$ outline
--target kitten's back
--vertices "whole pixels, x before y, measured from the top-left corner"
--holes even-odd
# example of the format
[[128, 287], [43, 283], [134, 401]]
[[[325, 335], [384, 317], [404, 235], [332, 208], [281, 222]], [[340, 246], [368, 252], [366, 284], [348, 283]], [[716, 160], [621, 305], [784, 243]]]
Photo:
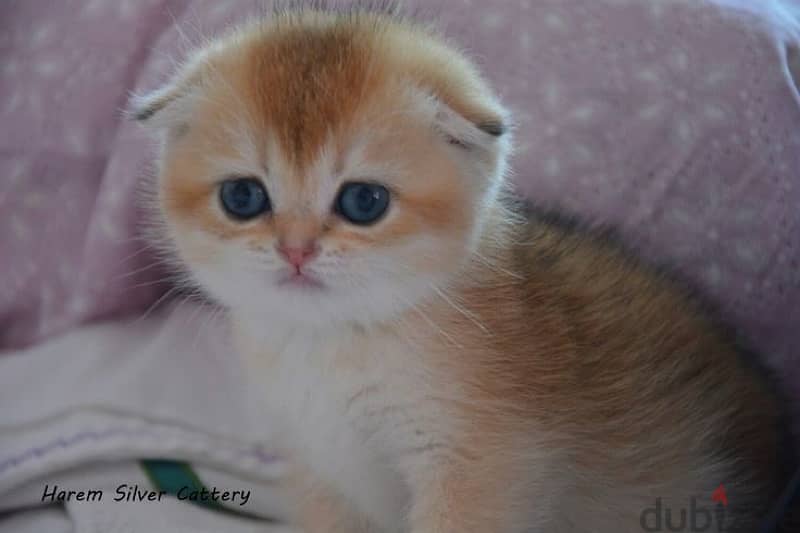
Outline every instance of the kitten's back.
[[[519, 405], [528, 405], [540, 419], [544, 410], [555, 424], [552, 430], [567, 432], [575, 464], [599, 487], [604, 479], [615, 478], [621, 486], [638, 487], [648, 496], [683, 480], [708, 498], [718, 484], [727, 488], [733, 511], [747, 507], [749, 514], [763, 515], [780, 490], [791, 468], [783, 405], [775, 383], [762, 371], [752, 355], [740, 348], [714, 314], [676, 275], [637, 260], [606, 231], [590, 229], [573, 219], [518, 205], [512, 209], [522, 214], [510, 240], [513, 244], [502, 263], [522, 278], [511, 285], [525, 303], [520, 317], [504, 316], [500, 308], [481, 313], [481, 320], [505, 322], [502, 350], [514, 350], [517, 356], [498, 358], [498, 364], [519, 365], [501, 373], [521, 380], [505, 390], [519, 392]], [[549, 353], [531, 353], [527, 346], [533, 330], [537, 336], [552, 336]], [[475, 294], [475, 308], [481, 309], [488, 295]]]

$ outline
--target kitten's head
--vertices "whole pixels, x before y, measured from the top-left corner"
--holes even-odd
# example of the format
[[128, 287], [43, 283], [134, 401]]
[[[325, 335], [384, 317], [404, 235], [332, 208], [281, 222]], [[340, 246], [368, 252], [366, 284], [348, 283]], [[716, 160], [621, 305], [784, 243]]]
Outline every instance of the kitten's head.
[[391, 318], [453, 279], [474, 251], [488, 209], [495, 201], [502, 179], [509, 145], [506, 114], [472, 64], [430, 32], [393, 17], [371, 13], [339, 14], [304, 11], [277, 15], [274, 19], [244, 27], [195, 54], [168, 85], [152, 94], [134, 99], [132, 113], [164, 136], [156, 197], [166, 236], [196, 282], [221, 303], [269, 320], [287, 320], [309, 324], [364, 323]]

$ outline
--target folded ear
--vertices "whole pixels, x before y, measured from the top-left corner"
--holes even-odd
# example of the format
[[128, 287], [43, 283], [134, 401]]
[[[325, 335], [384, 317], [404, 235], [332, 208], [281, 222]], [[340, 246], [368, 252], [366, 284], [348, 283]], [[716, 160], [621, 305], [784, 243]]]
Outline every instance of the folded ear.
[[505, 112], [499, 109], [475, 111], [471, 113], [460, 113], [442, 101], [437, 101], [437, 107], [434, 125], [445, 137], [449, 142], [467, 149], [483, 148], [487, 149], [497, 144], [499, 140], [507, 135], [510, 129], [509, 120]]
[[128, 114], [134, 120], [142, 122], [146, 122], [156, 114], [180, 97], [181, 92], [175, 85], [168, 85], [144, 95], [133, 95], [129, 101]]
[[494, 151], [507, 146], [511, 128], [509, 114], [495, 98], [487, 91], [482, 94], [476, 91], [469, 95], [466, 90], [461, 94], [448, 93], [434, 89], [411, 88], [410, 93], [412, 97], [430, 119], [434, 128], [447, 142], [469, 151]]
[[133, 95], [129, 100], [127, 112], [128, 117], [156, 129], [165, 129], [182, 125], [188, 119], [191, 103], [200, 87], [201, 81], [201, 71], [199, 65], [196, 63], [189, 68], [185, 68], [167, 82], [164, 86], [144, 95]]
[[457, 158], [464, 166], [465, 176], [471, 176], [479, 188], [492, 195], [497, 193], [506, 176], [507, 161], [512, 149], [511, 136], [512, 128], [508, 112], [490, 95], [470, 100], [451, 98], [449, 102], [428, 90], [415, 89], [411, 90], [413, 98], [435, 134], [463, 155], [456, 154]]

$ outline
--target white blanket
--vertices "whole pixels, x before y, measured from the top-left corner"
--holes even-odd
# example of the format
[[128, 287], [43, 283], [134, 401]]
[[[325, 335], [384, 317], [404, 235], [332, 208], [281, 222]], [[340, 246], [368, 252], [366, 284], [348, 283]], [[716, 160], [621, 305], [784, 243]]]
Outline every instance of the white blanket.
[[[205, 486], [220, 493], [214, 502], [232, 511], [258, 517], [280, 517], [285, 505], [276, 483], [284, 465], [265, 448], [266, 429], [248, 423], [246, 393], [240, 359], [227, 346], [225, 328], [204, 309], [180, 307], [139, 319], [105, 323], [76, 330], [62, 337], [21, 352], [0, 354], [0, 517], [0, 533], [73, 531], [77, 533], [206, 531], [247, 532], [280, 530], [264, 522], [206, 509], [167, 494], [155, 501], [130, 502], [120, 496], [129, 492], [148, 494], [154, 487], [139, 463], [143, 459], [171, 459], [189, 463]], [[185, 350], [187, 340], [175, 336], [180, 331], [196, 331], [191, 350]], [[237, 496], [222, 502], [221, 495], [226, 491]], [[65, 491], [68, 501], [59, 502], [59, 492]], [[64, 503], [56, 510], [52, 503]]]

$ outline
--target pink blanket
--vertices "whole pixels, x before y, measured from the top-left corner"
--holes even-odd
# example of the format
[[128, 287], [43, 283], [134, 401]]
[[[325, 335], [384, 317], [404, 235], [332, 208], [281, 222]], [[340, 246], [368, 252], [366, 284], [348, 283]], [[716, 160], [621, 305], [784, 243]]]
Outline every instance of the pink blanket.
[[[420, 3], [424, 14], [438, 17], [449, 34], [472, 52], [494, 80], [519, 122], [514, 168], [519, 189], [540, 203], [559, 205], [597, 221], [618, 225], [627, 241], [649, 258], [675, 265], [704, 291], [791, 382], [800, 376], [800, 65], [796, 24], [777, 7], [799, 8], [797, 0], [723, 0], [719, 3], [757, 6], [756, 13], [742, 14], [700, 1], [572, 0], [500, 1], [439, 0]], [[225, 24], [252, 12], [253, 1], [184, 0], [86, 1], [5, 0], [0, 11], [0, 350], [23, 346], [89, 321], [145, 311], [165, 292], [164, 273], [135, 231], [138, 217], [135, 205], [137, 182], [151, 170], [152, 147], [137, 126], [120, 118], [130, 92], [154, 88], [172, 69], [172, 59]]]

